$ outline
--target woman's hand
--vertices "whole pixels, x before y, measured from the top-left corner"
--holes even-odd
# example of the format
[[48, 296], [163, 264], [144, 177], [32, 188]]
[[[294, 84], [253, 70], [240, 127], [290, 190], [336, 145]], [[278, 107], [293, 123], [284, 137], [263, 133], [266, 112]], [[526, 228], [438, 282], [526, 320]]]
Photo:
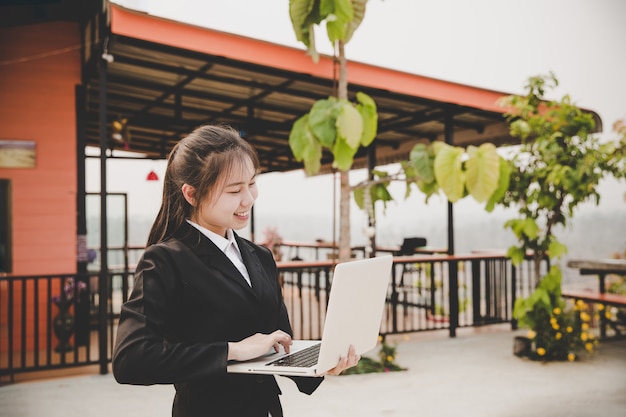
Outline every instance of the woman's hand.
[[347, 357], [345, 356], [341, 357], [337, 366], [320, 375], [320, 376], [329, 375], [338, 375], [345, 370], [349, 368], [357, 365], [360, 359], [360, 355], [357, 355], [354, 346], [350, 345]]
[[273, 347], [277, 353], [282, 345], [285, 352], [289, 354], [292, 341], [290, 335], [280, 330], [277, 330], [270, 334], [264, 334], [258, 333], [253, 335], [238, 342], [228, 342], [228, 360], [232, 360], [243, 361], [253, 359], [265, 354]]

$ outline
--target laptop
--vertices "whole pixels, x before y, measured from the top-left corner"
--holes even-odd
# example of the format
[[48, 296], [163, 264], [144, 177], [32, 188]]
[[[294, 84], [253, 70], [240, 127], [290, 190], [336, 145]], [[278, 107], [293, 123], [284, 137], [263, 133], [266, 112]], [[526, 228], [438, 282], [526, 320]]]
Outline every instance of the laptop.
[[265, 355], [249, 361], [229, 361], [227, 368], [228, 373], [245, 373], [308, 376], [320, 375], [336, 366], [341, 356], [346, 356], [350, 345], [354, 345], [358, 355], [368, 352], [376, 346], [380, 329], [387, 291], [390, 280], [393, 256], [388, 255], [378, 257], [355, 260], [337, 264], [333, 274], [326, 316], [321, 340], [294, 340], [290, 348], [290, 353], [286, 354], [282, 349], [277, 354], [273, 349]]

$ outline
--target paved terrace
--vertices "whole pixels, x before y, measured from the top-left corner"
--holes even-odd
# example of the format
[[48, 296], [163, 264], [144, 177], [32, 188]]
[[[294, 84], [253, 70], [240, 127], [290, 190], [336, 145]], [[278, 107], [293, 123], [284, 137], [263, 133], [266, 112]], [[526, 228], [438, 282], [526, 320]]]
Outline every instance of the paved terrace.
[[[311, 417], [429, 416], [524, 417], [588, 416], [621, 417], [626, 416], [626, 339], [602, 342], [596, 356], [574, 363], [561, 362], [541, 363], [515, 357], [512, 353], [513, 336], [524, 332], [511, 332], [508, 325], [460, 330], [456, 339], [447, 338], [447, 331], [397, 337], [397, 362], [409, 370], [395, 373], [329, 377], [312, 396], [301, 395], [287, 378], [278, 378], [283, 391], [283, 404], [286, 416]], [[0, 417], [112, 417], [169, 417], [174, 388], [168, 386], [139, 387], [118, 385], [111, 375], [82, 374], [43, 379], [27, 380], [0, 387]]]

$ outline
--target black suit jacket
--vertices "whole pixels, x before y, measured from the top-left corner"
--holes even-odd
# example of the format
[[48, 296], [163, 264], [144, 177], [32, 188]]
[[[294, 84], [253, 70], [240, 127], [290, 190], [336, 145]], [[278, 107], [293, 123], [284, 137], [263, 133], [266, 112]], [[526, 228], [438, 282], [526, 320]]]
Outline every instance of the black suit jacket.
[[[270, 333], [278, 329], [292, 333], [278, 280], [277, 268], [271, 253], [268, 249], [236, 236], [237, 242], [252, 283], [251, 287], [224, 253], [206, 237], [186, 223], [175, 238], [147, 248], [137, 267], [134, 287], [130, 298], [122, 307], [113, 358], [113, 372], [117, 382], [142, 385], [159, 384], [174, 384], [176, 391], [172, 414], [176, 417], [201, 416], [266, 416], [269, 409], [274, 417], [280, 416], [279, 388], [273, 376], [238, 374], [227, 374], [228, 341], [238, 341], [256, 333]], [[323, 378], [293, 378], [301, 391], [310, 394], [318, 387]]]

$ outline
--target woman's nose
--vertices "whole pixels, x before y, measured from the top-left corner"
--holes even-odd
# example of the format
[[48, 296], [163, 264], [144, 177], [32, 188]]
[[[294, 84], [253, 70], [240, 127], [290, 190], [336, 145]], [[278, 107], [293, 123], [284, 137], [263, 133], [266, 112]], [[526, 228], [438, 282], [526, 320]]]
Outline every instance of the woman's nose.
[[249, 206], [253, 204], [256, 198], [256, 197], [252, 191], [253, 190], [247, 189], [243, 192], [242, 201], [242, 205], [245, 206]]

